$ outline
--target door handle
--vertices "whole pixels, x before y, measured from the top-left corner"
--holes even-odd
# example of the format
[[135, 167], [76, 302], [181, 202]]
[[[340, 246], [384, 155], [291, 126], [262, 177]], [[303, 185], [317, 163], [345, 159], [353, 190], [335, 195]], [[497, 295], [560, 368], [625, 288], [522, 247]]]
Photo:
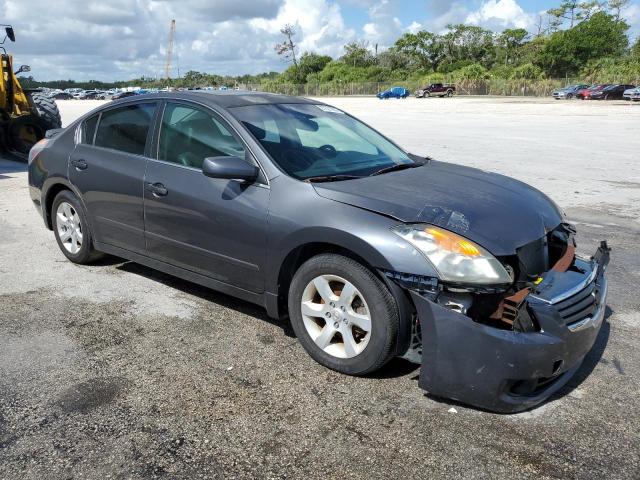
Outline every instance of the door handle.
[[168, 192], [167, 188], [161, 183], [147, 183], [149, 182], [145, 183], [145, 188], [146, 190], [151, 192], [153, 195], [158, 196], [165, 196], [169, 193]]
[[88, 167], [88, 165], [85, 160], [81, 159], [77, 159], [79, 160], [71, 160], [71, 165], [75, 167], [78, 171], [82, 170], [86, 170]]

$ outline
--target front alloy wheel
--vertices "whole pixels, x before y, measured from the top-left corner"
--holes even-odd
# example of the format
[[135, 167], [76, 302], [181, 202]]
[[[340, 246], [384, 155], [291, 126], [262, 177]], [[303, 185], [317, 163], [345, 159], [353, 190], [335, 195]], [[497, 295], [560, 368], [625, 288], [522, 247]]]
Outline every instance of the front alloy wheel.
[[357, 356], [366, 348], [371, 336], [371, 319], [368, 307], [360, 291], [350, 282], [336, 275], [321, 275], [309, 282], [302, 295], [301, 308], [303, 321], [307, 332], [316, 345], [329, 355], [340, 358], [351, 358]]
[[298, 339], [309, 355], [319, 363], [334, 370], [351, 375], [363, 375], [381, 368], [396, 352], [398, 333], [401, 325], [398, 304], [386, 285], [370, 270], [354, 259], [333, 253], [324, 253], [311, 258], [301, 265], [294, 275], [290, 285], [288, 297], [288, 309], [292, 327]]

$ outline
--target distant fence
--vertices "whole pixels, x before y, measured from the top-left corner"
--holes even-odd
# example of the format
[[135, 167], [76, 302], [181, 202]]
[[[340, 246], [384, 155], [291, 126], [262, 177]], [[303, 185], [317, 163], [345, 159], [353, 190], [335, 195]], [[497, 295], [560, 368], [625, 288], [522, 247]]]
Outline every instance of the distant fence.
[[[412, 92], [430, 82], [405, 81], [406, 82], [369, 82], [365, 83], [343, 82], [296, 84], [278, 83], [252, 84], [246, 85], [247, 89], [272, 93], [302, 96], [335, 96], [358, 95], [374, 95], [394, 86], [403, 86]], [[573, 84], [583, 83], [588, 84], [597, 82], [574, 79], [517, 80], [498, 79], [489, 79], [485, 80], [464, 80], [452, 82], [455, 86], [457, 95], [485, 95], [542, 97], [551, 95], [554, 90]], [[640, 78], [611, 81], [607, 83], [625, 83], [640, 85]]]

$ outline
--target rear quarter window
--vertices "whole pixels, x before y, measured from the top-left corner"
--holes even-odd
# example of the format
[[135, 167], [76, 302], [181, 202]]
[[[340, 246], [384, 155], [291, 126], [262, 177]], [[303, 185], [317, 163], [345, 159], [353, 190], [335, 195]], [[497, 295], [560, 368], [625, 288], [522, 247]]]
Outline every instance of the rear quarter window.
[[84, 121], [81, 128], [81, 143], [90, 145], [93, 144], [95, 133], [96, 127], [98, 122], [99, 114], [96, 114]]
[[138, 155], [144, 155], [147, 138], [156, 108], [154, 103], [128, 105], [102, 112], [95, 138], [95, 146], [112, 149]]

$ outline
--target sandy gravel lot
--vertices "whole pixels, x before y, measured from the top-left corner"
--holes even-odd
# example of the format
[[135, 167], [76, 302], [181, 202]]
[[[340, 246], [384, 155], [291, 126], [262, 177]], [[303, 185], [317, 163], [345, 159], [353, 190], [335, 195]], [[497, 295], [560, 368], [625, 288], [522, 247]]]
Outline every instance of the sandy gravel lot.
[[[141, 478], [493, 478], [634, 478], [640, 470], [640, 299], [640, 258], [637, 243], [640, 238], [640, 104], [473, 98], [380, 101], [369, 98], [334, 98], [325, 100], [356, 115], [415, 153], [511, 175], [544, 190], [566, 209], [579, 228], [579, 251], [590, 255], [601, 238], [608, 238], [614, 250], [610, 270], [610, 308], [597, 342], [576, 377], [552, 400], [529, 412], [508, 416], [491, 414], [430, 398], [417, 387], [418, 368], [397, 359], [373, 378], [349, 378], [315, 365], [293, 337], [289, 326], [272, 321], [257, 307], [113, 257], [86, 268], [67, 262], [29, 200], [24, 165], [0, 158], [0, 479]], [[100, 103], [96, 100], [59, 102], [65, 124]]]

